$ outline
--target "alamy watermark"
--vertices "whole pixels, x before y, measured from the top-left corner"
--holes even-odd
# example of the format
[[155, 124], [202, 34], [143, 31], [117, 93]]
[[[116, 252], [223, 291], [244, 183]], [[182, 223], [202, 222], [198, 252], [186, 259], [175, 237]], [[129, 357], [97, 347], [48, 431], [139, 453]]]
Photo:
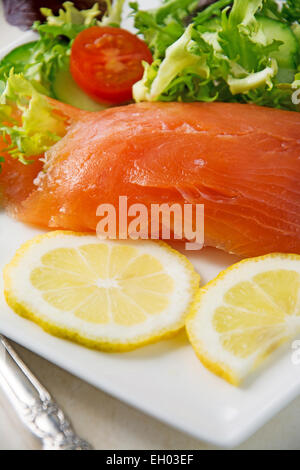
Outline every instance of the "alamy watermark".
[[203, 248], [204, 244], [204, 204], [176, 204], [170, 205], [166, 203], [162, 204], [151, 204], [148, 206], [139, 203], [128, 205], [128, 196], [119, 196], [118, 208], [111, 204], [102, 204], [98, 207], [96, 215], [100, 218], [97, 228], [97, 236], [102, 239], [120, 239], [145, 240], [149, 239], [154, 240], [182, 240], [186, 241], [186, 250], [199, 250]]

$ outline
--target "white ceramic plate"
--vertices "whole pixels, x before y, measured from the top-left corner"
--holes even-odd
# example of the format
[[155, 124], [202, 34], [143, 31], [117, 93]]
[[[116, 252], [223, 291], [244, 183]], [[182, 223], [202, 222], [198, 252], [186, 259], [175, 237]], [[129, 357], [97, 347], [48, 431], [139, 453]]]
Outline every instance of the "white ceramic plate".
[[[112, 395], [173, 426], [197, 438], [222, 447], [233, 447], [241, 443], [291, 401], [300, 393], [300, 366], [293, 366], [291, 345], [280, 351], [241, 388], [234, 388], [205, 369], [196, 357], [183, 332], [177, 338], [124, 354], [106, 354], [89, 350], [75, 344], [50, 336], [34, 324], [15, 315], [5, 303], [1, 278], [0, 285], [0, 332], [77, 376]], [[0, 270], [7, 263], [21, 244], [40, 232], [10, 219], [4, 214], [0, 212]], [[236, 261], [236, 258], [212, 249], [205, 249], [201, 253], [188, 255], [201, 275], [203, 284], [216, 276], [220, 271]], [[26, 34], [21, 40], [32, 41], [32, 34]], [[9, 46], [2, 54], [6, 53], [13, 47]], [[149, 1], [142, 2], [149, 7]]]

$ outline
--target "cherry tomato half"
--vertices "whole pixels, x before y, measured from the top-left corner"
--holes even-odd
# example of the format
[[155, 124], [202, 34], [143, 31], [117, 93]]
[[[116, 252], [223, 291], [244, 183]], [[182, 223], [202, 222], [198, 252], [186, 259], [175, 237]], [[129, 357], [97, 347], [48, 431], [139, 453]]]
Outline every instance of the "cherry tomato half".
[[136, 36], [125, 30], [112, 27], [101, 27], [95, 26], [82, 31], [75, 39], [72, 47], [70, 65], [72, 76], [77, 83], [85, 92], [96, 100], [103, 103], [116, 104], [122, 103], [132, 99], [132, 88], [133, 84], [142, 78], [143, 74], [142, 60], [146, 61], [150, 63], [153, 61], [151, 53], [146, 43]]

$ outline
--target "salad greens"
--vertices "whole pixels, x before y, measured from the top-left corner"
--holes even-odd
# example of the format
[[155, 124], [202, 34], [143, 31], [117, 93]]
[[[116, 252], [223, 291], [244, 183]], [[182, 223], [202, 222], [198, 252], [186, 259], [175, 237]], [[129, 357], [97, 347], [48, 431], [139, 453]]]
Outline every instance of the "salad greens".
[[[144, 77], [134, 87], [134, 97], [136, 101], [225, 101], [251, 103], [291, 110], [297, 110], [291, 98], [300, 68], [300, 27], [298, 23], [300, 2], [287, 1], [282, 11], [274, 0], [219, 0], [197, 13], [197, 2], [181, 0], [164, 1], [158, 9], [145, 12], [139, 10], [136, 3], [131, 3], [135, 18], [135, 26], [148, 44], [154, 55], [153, 65], [144, 64]], [[187, 20], [191, 20], [189, 26], [185, 25]]]
[[12, 72], [7, 81], [5, 89], [0, 100], [0, 113], [1, 131], [4, 139], [7, 144], [7, 148], [1, 150], [5, 152], [9, 152], [12, 157], [17, 159], [24, 164], [30, 163], [30, 157], [42, 154], [58, 141], [65, 133], [65, 122], [63, 117], [55, 113], [46, 96], [38, 92], [32, 84], [21, 75]]
[[[154, 60], [152, 64], [144, 63], [144, 76], [133, 88], [135, 101], [222, 101], [248, 103], [299, 111], [299, 107], [292, 98], [300, 83], [300, 0], [286, 0], [281, 8], [276, 0], [207, 0], [201, 8], [198, 0], [163, 0], [160, 7], [147, 11], [140, 10], [137, 2], [130, 3], [136, 27], [152, 51]], [[46, 23], [35, 22], [33, 27], [40, 39], [15, 49], [0, 61], [0, 131], [8, 143], [7, 152], [23, 163], [27, 163], [30, 156], [42, 154], [65, 133], [63, 122], [53, 111], [45, 95], [56, 98], [58, 78], [69, 74], [69, 59], [73, 40], [84, 29], [97, 25], [120, 26], [124, 0], [106, 0], [107, 8], [105, 15], [99, 20], [100, 11], [97, 2], [91, 9], [79, 11], [72, 2], [65, 2], [57, 16], [49, 9], [43, 7], [42, 12], [46, 19]]]

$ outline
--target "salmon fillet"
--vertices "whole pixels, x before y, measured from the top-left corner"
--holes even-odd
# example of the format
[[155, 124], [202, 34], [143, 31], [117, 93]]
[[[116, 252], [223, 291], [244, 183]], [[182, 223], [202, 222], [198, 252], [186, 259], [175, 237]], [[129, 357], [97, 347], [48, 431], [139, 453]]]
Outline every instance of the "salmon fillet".
[[[106, 110], [99, 113], [71, 113], [72, 123], [66, 135], [46, 153], [46, 172], [41, 172], [33, 185], [31, 169], [25, 184], [27, 189], [16, 191], [18, 195], [15, 199], [12, 188], [6, 204], [13, 215], [23, 222], [50, 228], [61, 228], [79, 231], [95, 231], [99, 219], [95, 213], [100, 204], [109, 203], [118, 208], [119, 196], [128, 196], [128, 205], [141, 202], [149, 209], [151, 204], [175, 204], [196, 203], [205, 205], [205, 244], [242, 256], [254, 256], [277, 251], [300, 253], [300, 114], [250, 105], [222, 103], [141, 103]], [[3, 193], [9, 178], [6, 171], [1, 177]], [[37, 166], [32, 172], [41, 169]]]

